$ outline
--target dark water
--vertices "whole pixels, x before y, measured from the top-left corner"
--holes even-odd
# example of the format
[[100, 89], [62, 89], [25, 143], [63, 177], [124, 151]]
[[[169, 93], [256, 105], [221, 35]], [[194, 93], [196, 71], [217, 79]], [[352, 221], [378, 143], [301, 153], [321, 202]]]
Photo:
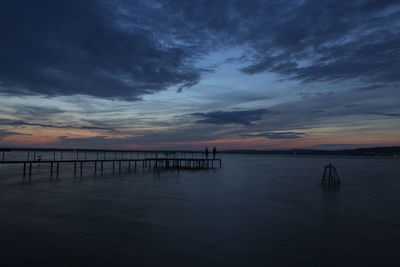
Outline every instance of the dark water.
[[[399, 266], [400, 241], [400, 160], [392, 158], [322, 157], [288, 156], [224, 156], [222, 169], [194, 171], [140, 171], [118, 175], [107, 174], [95, 177], [91, 174], [73, 178], [69, 169], [61, 171], [66, 174], [58, 179], [49, 179], [47, 166], [35, 167], [36, 172], [31, 183], [21, 181], [19, 166], [12, 176], [10, 168], [0, 167], [0, 266], [227, 266]], [[324, 190], [320, 185], [323, 166], [330, 162], [337, 167], [342, 183], [338, 190]]]

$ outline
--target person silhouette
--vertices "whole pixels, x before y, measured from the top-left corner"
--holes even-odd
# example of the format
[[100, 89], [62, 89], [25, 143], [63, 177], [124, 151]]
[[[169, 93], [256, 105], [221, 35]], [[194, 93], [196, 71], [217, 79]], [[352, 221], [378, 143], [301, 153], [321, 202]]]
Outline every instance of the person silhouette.
[[216, 147], [214, 147], [213, 150], [213, 159], [215, 159], [217, 151], [216, 152]]
[[205, 152], [205, 157], [208, 158], [208, 152], [209, 154], [208, 150], [208, 147], [206, 147]]

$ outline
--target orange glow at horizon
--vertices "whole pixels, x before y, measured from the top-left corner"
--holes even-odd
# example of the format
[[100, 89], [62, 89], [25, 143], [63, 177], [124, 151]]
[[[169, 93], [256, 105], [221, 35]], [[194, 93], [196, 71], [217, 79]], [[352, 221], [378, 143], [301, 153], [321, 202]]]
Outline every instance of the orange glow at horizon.
[[[278, 149], [303, 148], [310, 148], [328, 144], [333, 146], [346, 144], [359, 147], [376, 146], [398, 145], [399, 142], [397, 137], [400, 133], [392, 132], [354, 133], [347, 129], [328, 128], [314, 129], [310, 130], [311, 134], [304, 135], [300, 138], [286, 139], [270, 139], [263, 137], [246, 137], [228, 136], [224, 138], [200, 141], [168, 142], [162, 142], [151, 144], [141, 143], [135, 143], [135, 136], [131, 135], [110, 133], [109, 131], [79, 129], [43, 128], [36, 126], [27, 126], [23, 127], [13, 127], [8, 129], [4, 129], [18, 134], [3, 137], [0, 141], [0, 145], [6, 147], [27, 147], [31, 146], [58, 147], [68, 148], [78, 146], [84, 148], [100, 148], [135, 149], [194, 149], [202, 150], [206, 147], [212, 147], [216, 146], [219, 150], [232, 149], [253, 149], [257, 150]], [[104, 144], [85, 144], [84, 139], [88, 140], [99, 137], [104, 138]], [[72, 140], [76, 138], [84, 142], [78, 144], [70, 143], [63, 143], [62, 136]], [[111, 140], [119, 140], [119, 143], [106, 143]], [[304, 132], [307, 130], [298, 130]], [[379, 139], [375, 137], [379, 135]]]

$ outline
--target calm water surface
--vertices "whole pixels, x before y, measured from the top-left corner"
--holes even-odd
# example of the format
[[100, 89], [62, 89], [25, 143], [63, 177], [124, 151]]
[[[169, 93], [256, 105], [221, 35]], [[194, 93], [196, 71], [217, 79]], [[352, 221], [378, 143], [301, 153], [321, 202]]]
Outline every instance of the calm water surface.
[[[62, 166], [60, 179], [50, 178], [48, 166], [35, 166], [32, 182], [22, 182], [21, 166], [0, 167], [0, 266], [230, 266], [399, 266], [400, 236], [400, 160], [393, 158], [230, 155], [223, 157], [222, 169], [193, 171], [187, 170], [141, 171], [113, 175], [110, 168], [101, 176], [93, 176], [93, 166], [87, 166], [84, 177], [73, 177], [72, 166]], [[339, 189], [333, 190], [323, 189], [320, 185], [323, 166], [331, 162], [338, 170], [342, 183]]]

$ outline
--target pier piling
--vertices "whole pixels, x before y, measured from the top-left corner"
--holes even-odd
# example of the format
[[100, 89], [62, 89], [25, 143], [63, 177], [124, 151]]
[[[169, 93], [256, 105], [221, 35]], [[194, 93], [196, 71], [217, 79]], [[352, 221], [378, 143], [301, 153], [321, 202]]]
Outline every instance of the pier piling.
[[[213, 168], [218, 165], [214, 164], [215, 160], [221, 169], [221, 158], [211, 159], [202, 155], [198, 152], [159, 152], [155, 151], [151, 152], [137, 151], [135, 158], [132, 152], [128, 153], [128, 157], [123, 151], [109, 151], [115, 154], [107, 159], [106, 151], [93, 151], [96, 153], [88, 153], [84, 150], [74, 150], [70, 152], [77, 154], [72, 154], [73, 160], [67, 152], [58, 150], [51, 150], [52, 154], [48, 160], [39, 153], [47, 150], [33, 149], [27, 151], [27, 158], [22, 160], [10, 161], [6, 161], [3, 154], [0, 164], [23, 164], [23, 169], [22, 176], [29, 175], [29, 180], [32, 180], [32, 168], [38, 164], [49, 164], [50, 176], [56, 175], [58, 178], [62, 170], [60, 165], [65, 164], [73, 165], [73, 175], [77, 176], [77, 164], [80, 164], [80, 176], [83, 176], [83, 165], [86, 163], [94, 163], [94, 173], [96, 176], [99, 172], [98, 166], [100, 168], [100, 172], [103, 176], [104, 168], [104, 163], [108, 162], [112, 163], [112, 172], [116, 173], [115, 164], [118, 163], [118, 173], [126, 172], [137, 171], [138, 167], [138, 163], [142, 165], [142, 170], [169, 169], [173, 168], [178, 169], [184, 168], [187, 169], [204, 169]], [[80, 152], [84, 152], [84, 157], [79, 157]], [[38, 159], [36, 156], [36, 152], [39, 152]], [[57, 152], [60, 152], [59, 157], [57, 157]], [[31, 151], [33, 155], [31, 159], [30, 156]], [[125, 163], [126, 169], [122, 167]], [[63, 160], [66, 152], [65, 156], [67, 159]], [[93, 165], [89, 164], [89, 167]]]
[[29, 180], [31, 180], [32, 172], [32, 162], [30, 162], [29, 165]]

